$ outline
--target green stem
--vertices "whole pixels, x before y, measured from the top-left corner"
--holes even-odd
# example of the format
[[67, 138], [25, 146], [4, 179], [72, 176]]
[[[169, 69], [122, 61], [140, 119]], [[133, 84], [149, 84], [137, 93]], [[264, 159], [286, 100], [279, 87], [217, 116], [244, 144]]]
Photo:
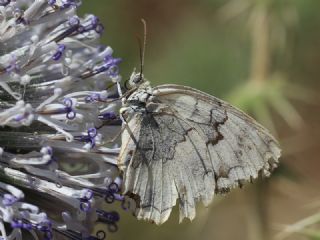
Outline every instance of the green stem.
[[252, 43], [252, 54], [250, 76], [250, 81], [256, 84], [260, 85], [267, 80], [269, 74], [270, 52], [270, 38], [269, 34], [270, 34], [269, 18], [268, 9], [265, 5], [257, 4], [253, 13], [254, 13], [251, 39]]
[[[252, 13], [253, 15], [253, 22], [251, 38], [252, 44], [252, 53], [251, 66], [249, 80], [250, 83], [260, 87], [267, 81], [269, 76], [270, 50], [270, 19], [268, 5], [257, 3]], [[249, 232], [248, 240], [265, 240], [269, 239], [267, 215], [267, 201], [265, 198], [268, 184], [264, 182], [259, 182], [251, 195], [254, 199], [254, 205], [250, 207]]]

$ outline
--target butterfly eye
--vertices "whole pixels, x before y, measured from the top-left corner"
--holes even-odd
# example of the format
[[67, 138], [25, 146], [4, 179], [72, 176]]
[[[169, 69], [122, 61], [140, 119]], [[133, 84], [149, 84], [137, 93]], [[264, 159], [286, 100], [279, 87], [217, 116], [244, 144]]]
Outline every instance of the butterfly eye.
[[140, 74], [136, 76], [133, 80], [134, 83], [136, 84], [140, 82], [141, 82], [142, 78], [140, 75]]

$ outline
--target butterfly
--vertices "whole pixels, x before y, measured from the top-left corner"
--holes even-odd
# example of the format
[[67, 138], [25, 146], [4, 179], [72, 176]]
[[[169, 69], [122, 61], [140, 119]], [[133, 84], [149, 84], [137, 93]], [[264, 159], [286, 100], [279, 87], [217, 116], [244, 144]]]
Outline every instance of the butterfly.
[[215, 194], [225, 193], [236, 187], [241, 187], [246, 182], [251, 182], [260, 175], [269, 176], [273, 169], [277, 167], [281, 150], [278, 142], [266, 129], [242, 111], [215, 97], [190, 87], [169, 84], [152, 87], [144, 77], [141, 70], [137, 74], [134, 70], [128, 82], [128, 91], [122, 99], [123, 105], [120, 111], [123, 121], [124, 128], [121, 138], [122, 143], [117, 165], [123, 172], [123, 193], [134, 199], [137, 206], [135, 214], [137, 218], [160, 224], [164, 223], [169, 217], [173, 207], [179, 202], [180, 221], [185, 218], [193, 219], [196, 214], [196, 202], [202, 202], [206, 207], [211, 202]]

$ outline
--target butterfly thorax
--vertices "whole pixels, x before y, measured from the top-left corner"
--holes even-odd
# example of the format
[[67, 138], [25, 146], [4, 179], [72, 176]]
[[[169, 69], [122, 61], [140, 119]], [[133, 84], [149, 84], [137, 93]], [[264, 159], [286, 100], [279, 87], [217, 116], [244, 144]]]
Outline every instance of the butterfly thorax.
[[127, 105], [134, 105], [138, 104], [138, 105], [142, 104], [146, 104], [151, 96], [152, 96], [152, 89], [149, 82], [147, 81], [143, 83], [140, 86], [128, 96], [125, 101]]
[[154, 91], [150, 84], [150, 82], [145, 79], [143, 75], [139, 73], [133, 72], [129, 80], [129, 88], [127, 94], [123, 94], [126, 96], [122, 100], [122, 107], [120, 111], [124, 115], [138, 113], [147, 114], [154, 114], [161, 113], [164, 111], [168, 111], [168, 106], [160, 102], [154, 94]]
[[122, 112], [126, 112], [127, 114], [140, 112], [141, 113], [147, 112], [146, 111], [146, 110], [148, 103], [152, 101], [153, 97], [152, 92], [152, 87], [151, 87], [149, 82], [143, 79], [143, 80], [128, 90], [127, 94], [123, 94], [125, 95], [122, 100], [122, 107], [120, 111]]

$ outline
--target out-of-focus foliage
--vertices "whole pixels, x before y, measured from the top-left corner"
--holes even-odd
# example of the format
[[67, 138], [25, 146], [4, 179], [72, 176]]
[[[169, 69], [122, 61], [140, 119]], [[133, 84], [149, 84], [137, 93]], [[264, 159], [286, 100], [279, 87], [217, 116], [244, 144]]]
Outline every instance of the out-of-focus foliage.
[[[106, 26], [106, 32], [110, 32], [103, 41], [113, 46], [118, 55], [124, 59], [122, 66], [122, 75], [127, 78], [134, 67], [139, 67], [139, 51], [136, 36], [143, 36], [140, 18], [146, 19], [148, 26], [148, 37], [145, 64], [145, 75], [154, 85], [166, 83], [175, 83], [192, 86], [229, 101], [253, 115], [278, 135], [283, 149], [282, 168], [265, 184], [258, 184], [236, 191], [222, 199], [218, 197], [208, 210], [199, 206], [198, 216], [193, 223], [185, 222], [179, 226], [176, 213], [165, 225], [160, 227], [150, 224], [136, 221], [134, 217], [123, 215], [120, 230], [114, 239], [193, 239], [201, 237], [203, 239], [251, 239], [255, 240], [270, 239], [284, 231], [286, 239], [320, 239], [315, 222], [296, 231], [286, 231], [291, 225], [314, 213], [320, 207], [306, 208], [310, 202], [320, 202], [319, 178], [320, 116], [319, 106], [320, 52], [320, 1], [302, 0], [201, 0], [197, 1], [185, 0], [142, 0], [130, 1], [126, 0], [108, 1], [90, 0], [83, 3], [82, 12], [92, 12], [99, 16]], [[287, 178], [287, 171], [294, 178]]]

